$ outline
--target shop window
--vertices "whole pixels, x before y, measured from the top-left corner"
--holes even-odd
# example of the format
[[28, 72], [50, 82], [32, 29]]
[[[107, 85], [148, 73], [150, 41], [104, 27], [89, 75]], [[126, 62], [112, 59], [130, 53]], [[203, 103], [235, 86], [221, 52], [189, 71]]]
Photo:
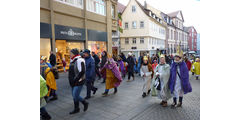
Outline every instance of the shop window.
[[66, 67], [67, 71], [69, 68], [68, 68], [70, 61], [70, 50], [74, 48], [77, 48], [80, 52], [80, 50], [84, 50], [84, 43], [82, 42], [71, 42], [64, 40], [56, 40], [56, 56], [57, 66], [59, 71], [63, 71], [63, 66], [62, 62], [63, 58], [64, 58], [67, 64]]
[[107, 45], [106, 47], [106, 42], [100, 41], [88, 41], [88, 48], [92, 53], [92, 51], [99, 55], [101, 54], [101, 52], [108, 50], [106, 49]]
[[51, 48], [50, 39], [41, 38], [40, 41], [40, 58], [42, 56], [46, 56], [47, 60], [49, 59]]

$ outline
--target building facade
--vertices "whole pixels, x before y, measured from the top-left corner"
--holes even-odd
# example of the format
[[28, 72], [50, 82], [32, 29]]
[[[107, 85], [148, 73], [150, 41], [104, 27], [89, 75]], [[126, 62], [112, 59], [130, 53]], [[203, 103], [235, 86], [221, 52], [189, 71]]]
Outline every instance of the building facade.
[[186, 27], [186, 31], [187, 30], [189, 34], [188, 35], [188, 47], [189, 49], [187, 50], [191, 51], [195, 51], [196, 53], [197, 49], [197, 33], [196, 29], [192, 26], [188, 27]]
[[186, 31], [184, 31], [184, 27], [183, 22], [184, 24], [184, 19], [182, 13], [182, 11], [177, 11], [172, 13], [166, 14], [162, 12], [161, 13], [161, 14], [168, 26], [167, 37], [167, 52], [174, 55], [177, 51], [177, 47], [180, 46], [184, 53], [185, 52], [187, 51], [188, 41], [188, 32]]
[[166, 31], [167, 25], [163, 22], [161, 18], [157, 16], [157, 14], [152, 11], [144, 6], [141, 5], [138, 1], [134, 0], [129, 0], [129, 2], [124, 10], [122, 14], [123, 32], [124, 33], [120, 33], [121, 52], [123, 52], [126, 56], [128, 52], [132, 52], [137, 58], [141, 55], [139, 54], [147, 53], [151, 56], [153, 54], [155, 54], [157, 49], [161, 50], [165, 49], [166, 35]]
[[200, 54], [200, 35], [201, 34], [197, 33], [197, 53]]
[[[117, 56], [118, 55], [120, 54], [120, 44], [121, 46], [120, 41], [120, 33], [119, 28], [117, 31], [113, 31], [112, 34], [112, 51], [113, 55]], [[117, 5], [117, 11], [120, 16], [121, 16], [123, 11], [125, 8], [126, 7], [122, 4], [118, 2]], [[118, 28], [119, 26], [122, 30], [122, 21], [119, 17], [118, 19]]]
[[49, 57], [49, 51], [52, 51], [56, 54], [58, 67], [61, 67], [61, 62], [64, 57], [68, 65], [69, 61], [69, 50], [73, 48], [77, 48], [81, 50], [88, 48], [98, 54], [104, 50], [106, 50], [110, 53], [112, 53], [112, 32], [117, 31], [117, 0], [41, 0], [40, 3], [40, 55]]

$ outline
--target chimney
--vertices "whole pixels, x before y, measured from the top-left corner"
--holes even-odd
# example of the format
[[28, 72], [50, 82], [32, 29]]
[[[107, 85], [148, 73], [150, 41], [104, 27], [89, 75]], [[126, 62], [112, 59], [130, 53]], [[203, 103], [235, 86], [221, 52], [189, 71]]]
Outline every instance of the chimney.
[[147, 8], [147, 5], [146, 0], [144, 2], [144, 8], [148, 9]]

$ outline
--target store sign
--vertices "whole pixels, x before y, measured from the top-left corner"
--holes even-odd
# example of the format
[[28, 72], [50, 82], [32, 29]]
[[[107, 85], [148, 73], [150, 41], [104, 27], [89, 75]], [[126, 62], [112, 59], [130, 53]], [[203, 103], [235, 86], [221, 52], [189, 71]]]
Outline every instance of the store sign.
[[85, 29], [73, 27], [59, 25], [55, 25], [55, 35], [56, 39], [72, 40], [83, 40], [87, 39], [85, 37]]
[[72, 29], [69, 29], [69, 31], [60, 31], [61, 34], [71, 36], [82, 36], [82, 33], [78, 33], [73, 31]]

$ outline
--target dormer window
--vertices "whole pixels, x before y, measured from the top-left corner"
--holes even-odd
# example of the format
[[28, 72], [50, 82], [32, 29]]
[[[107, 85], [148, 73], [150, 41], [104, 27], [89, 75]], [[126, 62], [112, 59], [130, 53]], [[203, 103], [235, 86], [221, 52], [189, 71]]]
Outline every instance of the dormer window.
[[152, 16], [152, 12], [150, 10], [149, 12], [149, 16]]
[[153, 14], [153, 18], [155, 19], [155, 14]]

